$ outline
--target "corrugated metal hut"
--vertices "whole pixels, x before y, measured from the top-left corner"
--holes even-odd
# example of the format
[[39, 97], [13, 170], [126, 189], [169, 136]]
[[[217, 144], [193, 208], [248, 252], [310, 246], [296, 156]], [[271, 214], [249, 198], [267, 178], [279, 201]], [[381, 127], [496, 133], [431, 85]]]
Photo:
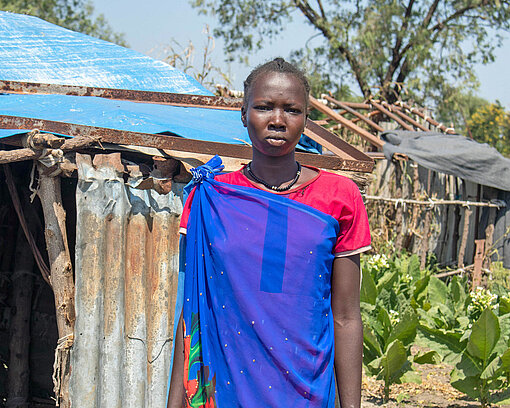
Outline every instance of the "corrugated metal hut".
[[[218, 152], [223, 157], [228, 171], [251, 157], [249, 140], [239, 118], [240, 101], [213, 96], [192, 78], [162, 63], [121, 47], [61, 28], [32, 17], [0, 12], [0, 162], [5, 182], [0, 183], [0, 321], [0, 393], [6, 406], [54, 406], [52, 391], [53, 386], [57, 405], [80, 407], [165, 407], [173, 330], [173, 319], [178, 279], [178, 223], [182, 207], [182, 186], [189, 178], [188, 168], [200, 164]], [[304, 133], [316, 143], [303, 139], [299, 161], [335, 171], [348, 171], [358, 181], [373, 168], [372, 160], [310, 120]], [[330, 154], [317, 154], [321, 144]]]

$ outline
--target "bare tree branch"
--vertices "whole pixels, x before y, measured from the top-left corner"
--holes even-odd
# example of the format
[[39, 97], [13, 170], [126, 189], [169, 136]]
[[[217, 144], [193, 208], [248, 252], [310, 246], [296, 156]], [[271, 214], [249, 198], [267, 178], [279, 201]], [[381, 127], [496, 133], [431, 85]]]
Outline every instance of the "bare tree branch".
[[[297, 0], [293, 0], [295, 6], [299, 9], [312, 25], [319, 29], [323, 34], [325, 38], [331, 42], [335, 40], [335, 38], [326, 19], [322, 19], [310, 6], [307, 1]], [[361, 66], [348, 49], [337, 41], [335, 41], [335, 47], [347, 61], [354, 73], [356, 79], [364, 97], [368, 97], [370, 94], [370, 88], [364, 78], [363, 78]]]
[[402, 45], [403, 39], [408, 27], [413, 5], [414, 5], [415, 0], [410, 0], [406, 8], [405, 14], [402, 21], [402, 25], [397, 35], [395, 45], [392, 50], [392, 59], [390, 63], [382, 84], [390, 82], [395, 72], [401, 61], [402, 57], [399, 52]]
[[[435, 42], [440, 32], [441, 32], [449, 25], [447, 24], [458, 18], [465, 16], [466, 13], [479, 7], [487, 5], [488, 1], [486, 0], [482, 0], [468, 5], [456, 11], [429, 29], [426, 28], [429, 25], [438, 6], [440, 0], [435, 0], [429, 9], [428, 13], [423, 21], [422, 26], [430, 35], [425, 38], [428, 38]], [[395, 82], [400, 83], [404, 82], [410, 72], [410, 63], [408, 57], [406, 57], [400, 68], [399, 74]], [[416, 35], [400, 52], [400, 58], [407, 54], [408, 51], [419, 43], [416, 39]]]
[[323, 5], [321, 0], [317, 0], [318, 5], [321, 13], [322, 18], [325, 19], [326, 19], [326, 16]]

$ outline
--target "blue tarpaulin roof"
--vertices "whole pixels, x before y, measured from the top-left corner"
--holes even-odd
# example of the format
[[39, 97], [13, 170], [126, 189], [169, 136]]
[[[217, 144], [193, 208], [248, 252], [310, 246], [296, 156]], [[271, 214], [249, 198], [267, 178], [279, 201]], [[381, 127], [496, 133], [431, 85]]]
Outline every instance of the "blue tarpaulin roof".
[[[34, 95], [0, 94], [0, 112], [5, 115], [42, 119], [84, 125], [147, 133], [154, 133], [171, 132], [177, 135], [193, 139], [232, 143], [250, 142], [246, 130], [242, 124], [239, 111], [174, 106], [111, 100], [94, 97], [55, 95]], [[21, 131], [0, 130], [0, 136], [10, 136]]]
[[124, 89], [207, 95], [212, 95], [194, 79], [169, 65], [127, 48], [57, 26], [35, 17], [0, 11], [0, 79], [14, 81]]
[[[54, 25], [38, 18], [0, 11], [0, 80], [149, 91], [204, 95], [213, 95], [194, 79], [169, 65], [129, 49]], [[246, 131], [242, 125], [239, 111], [199, 108], [191, 108], [110, 100], [93, 97], [57, 95], [9, 94], [0, 94], [0, 114], [21, 117], [26, 117], [146, 133], [156, 133], [169, 132], [186, 138], [238, 144], [250, 141]], [[304, 136], [301, 147], [311, 152], [317, 152], [315, 143]], [[0, 138], [22, 133], [22, 131], [0, 129]]]

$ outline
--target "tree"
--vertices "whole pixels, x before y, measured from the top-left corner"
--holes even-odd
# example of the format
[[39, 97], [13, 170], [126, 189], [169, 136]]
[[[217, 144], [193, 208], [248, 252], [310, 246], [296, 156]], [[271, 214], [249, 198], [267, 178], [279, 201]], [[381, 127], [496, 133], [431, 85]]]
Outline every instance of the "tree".
[[194, 78], [204, 86], [213, 92], [220, 92], [216, 89], [217, 81], [216, 81], [218, 74], [220, 79], [229, 86], [232, 84], [228, 74], [212, 62], [212, 55], [215, 49], [215, 41], [211, 33], [208, 25], [206, 25], [202, 32], [206, 37], [203, 45], [203, 49], [200, 55], [202, 60], [195, 64], [195, 58], [198, 51], [192, 41], [189, 41], [188, 45], [184, 46], [174, 39], [172, 39], [170, 45], [163, 48], [162, 53], [163, 54], [161, 59], [170, 65], [186, 73]]
[[502, 44], [501, 32], [510, 30], [510, 0], [309, 0], [269, 0], [262, 2], [255, 0], [190, 0], [191, 4], [202, 12], [214, 15], [219, 23], [213, 34], [224, 39], [228, 54], [247, 55], [247, 51], [256, 50], [278, 37], [292, 18], [297, 17], [312, 25], [322, 42], [312, 49], [312, 59], [323, 61], [323, 66], [334, 68], [334, 74], [340, 75], [347, 72], [352, 78], [365, 98], [377, 94], [391, 102], [405, 95], [422, 101], [437, 98], [445, 84], [452, 83], [458, 86], [476, 86], [476, 79], [472, 69], [474, 64], [491, 62], [494, 58], [494, 50]]
[[477, 109], [468, 121], [467, 124], [473, 139], [483, 143], [487, 143], [495, 148], [504, 155], [510, 157], [510, 113], [505, 111], [499, 102], [484, 105]]
[[126, 45], [123, 34], [116, 33], [111, 29], [103, 15], [99, 15], [95, 20], [92, 16], [94, 9], [90, 1], [86, 0], [0, 0], [0, 10], [8, 11], [23, 14], [32, 15], [63, 27], [122, 45]]

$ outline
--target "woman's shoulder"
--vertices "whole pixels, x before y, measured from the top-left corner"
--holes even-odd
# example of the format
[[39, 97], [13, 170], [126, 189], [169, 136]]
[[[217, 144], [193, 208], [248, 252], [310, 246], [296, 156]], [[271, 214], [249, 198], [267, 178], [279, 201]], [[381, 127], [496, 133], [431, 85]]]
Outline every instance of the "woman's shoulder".
[[247, 179], [243, 174], [242, 170], [243, 168], [239, 169], [239, 170], [227, 173], [222, 173], [215, 176], [215, 180], [229, 184], [244, 186], [251, 186], [251, 185]]
[[317, 189], [325, 191], [329, 195], [335, 196], [338, 194], [346, 195], [344, 194], [355, 195], [355, 196], [360, 195], [359, 189], [356, 183], [346, 176], [323, 170], [320, 170], [319, 176], [311, 183], [311, 187], [317, 188]]

